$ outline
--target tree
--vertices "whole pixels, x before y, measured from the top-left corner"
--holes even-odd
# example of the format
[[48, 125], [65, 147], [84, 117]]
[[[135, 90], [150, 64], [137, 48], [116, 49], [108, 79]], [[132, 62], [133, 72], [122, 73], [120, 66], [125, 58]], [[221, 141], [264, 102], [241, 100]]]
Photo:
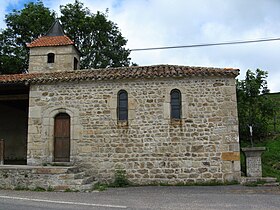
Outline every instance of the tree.
[[[73, 4], [69, 4], [60, 7], [61, 13], [60, 19], [67, 35], [72, 39], [83, 54], [81, 61], [81, 68], [100, 68], [126, 66], [130, 65], [129, 50], [124, 47], [128, 41], [122, 35], [116, 24], [109, 20], [106, 13], [97, 12], [97, 14], [90, 13], [92, 12], [80, 2], [76, 0]], [[15, 10], [6, 16], [5, 20], [7, 25], [6, 29], [0, 31], [0, 74], [9, 73], [20, 73], [28, 70], [28, 50], [26, 44], [46, 33], [55, 19], [55, 13], [49, 9], [45, 7], [42, 1], [27, 3], [22, 10]]]
[[123, 37], [116, 24], [111, 21], [107, 19], [107, 12], [105, 13], [97, 12], [97, 14], [92, 14], [88, 8], [84, 7], [83, 3], [82, 3], [77, 0], [73, 4], [69, 4], [60, 7], [62, 15], [60, 19], [65, 30], [68, 36], [72, 39], [83, 54], [81, 61], [81, 68], [101, 68], [112, 67], [129, 66], [130, 62], [130, 58], [129, 57], [130, 51], [124, 47], [128, 41]]
[[255, 73], [249, 70], [246, 73], [245, 80], [237, 81], [236, 87], [237, 89], [238, 115], [239, 121], [239, 129], [240, 137], [246, 139], [249, 135], [249, 125], [253, 125], [253, 138], [260, 138], [266, 135], [268, 131], [268, 123], [269, 119], [273, 116], [273, 102], [264, 94], [269, 93], [269, 89], [267, 87], [267, 82], [266, 80], [268, 73], [259, 69], [257, 69]]
[[18, 11], [14, 10], [4, 18], [7, 25], [7, 28], [1, 31], [0, 34], [0, 73], [20, 73], [28, 70], [28, 49], [26, 44], [37, 38], [41, 35], [45, 34], [51, 25], [54, 21], [55, 17], [55, 13], [44, 6], [42, 2], [40, 1], [34, 3], [32, 2], [25, 5], [24, 9]]
[[20, 72], [25, 69], [24, 55], [23, 55], [25, 51], [18, 47], [16, 43], [14, 42], [15, 38], [10, 30], [0, 31], [0, 74], [3, 73], [15, 73]]

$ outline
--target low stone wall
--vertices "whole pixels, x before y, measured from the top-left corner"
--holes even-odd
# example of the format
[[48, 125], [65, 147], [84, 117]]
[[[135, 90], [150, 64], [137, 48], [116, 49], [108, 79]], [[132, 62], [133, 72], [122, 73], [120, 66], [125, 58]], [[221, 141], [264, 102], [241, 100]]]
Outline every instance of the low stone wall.
[[92, 188], [92, 184], [84, 182], [83, 175], [85, 174], [80, 174], [78, 169], [74, 167], [60, 167], [50, 166], [46, 167], [26, 166], [0, 166], [0, 189], [30, 190], [42, 189], [49, 190], [61, 191], [68, 190], [82, 190], [80, 191], [88, 190]]

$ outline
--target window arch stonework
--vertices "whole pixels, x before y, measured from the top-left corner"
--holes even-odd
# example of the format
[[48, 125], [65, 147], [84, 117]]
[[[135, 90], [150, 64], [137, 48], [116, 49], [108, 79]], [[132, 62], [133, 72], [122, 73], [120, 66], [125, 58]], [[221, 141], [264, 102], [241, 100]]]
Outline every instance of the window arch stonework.
[[124, 87], [117, 88], [113, 90], [112, 97], [109, 98], [108, 101], [110, 111], [111, 115], [111, 119], [115, 122], [117, 122], [116, 126], [120, 127], [124, 126], [125, 127], [129, 126], [129, 124], [133, 123], [136, 117], [136, 113], [135, 110], [136, 110], [138, 105], [137, 104], [136, 100], [132, 97], [128, 97], [128, 117], [127, 121], [119, 121], [118, 118], [118, 92], [119, 94], [120, 90], [124, 90], [127, 92], [128, 96], [130, 95], [130, 91], [126, 86], [122, 86]]
[[167, 88], [166, 87], [164, 98], [163, 113], [164, 111], [164, 119], [169, 122], [170, 120], [172, 121], [179, 121], [175, 119], [173, 120], [172, 120], [171, 113], [171, 91], [174, 90], [179, 90], [181, 94], [181, 119], [178, 119], [182, 122], [182, 124], [184, 119], [188, 118], [189, 114], [188, 113], [188, 105], [186, 100], [187, 96], [185, 92], [186, 91], [183, 87], [177, 86], [171, 86]]

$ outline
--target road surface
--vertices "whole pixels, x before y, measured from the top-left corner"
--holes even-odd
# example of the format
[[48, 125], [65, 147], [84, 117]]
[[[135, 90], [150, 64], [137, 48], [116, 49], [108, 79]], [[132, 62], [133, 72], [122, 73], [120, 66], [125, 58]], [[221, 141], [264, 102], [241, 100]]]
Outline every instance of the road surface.
[[64, 192], [46, 192], [20, 191], [0, 190], [0, 210], [87, 210], [91, 209], [110, 210], [116, 210], [129, 209], [142, 210], [147, 209], [178, 210], [189, 209], [193, 210], [204, 209], [216, 210], [229, 209], [238, 209], [247, 210], [252, 209], [256, 210], [275, 209], [280, 209], [280, 187], [248, 187], [236, 185], [234, 186], [195, 186], [173, 187], [153, 186], [143, 187], [111, 188], [105, 191], [99, 192], [84, 193]]

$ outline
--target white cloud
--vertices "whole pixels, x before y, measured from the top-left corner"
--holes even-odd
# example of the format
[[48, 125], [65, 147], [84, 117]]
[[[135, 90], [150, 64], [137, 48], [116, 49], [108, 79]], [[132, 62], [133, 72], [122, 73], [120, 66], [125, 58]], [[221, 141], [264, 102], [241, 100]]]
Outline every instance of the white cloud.
[[0, 11], [0, 29], [3, 28], [7, 27], [6, 26], [5, 22], [4, 21], [5, 16], [6, 12], [6, 8], [7, 8], [9, 4], [13, 4], [14, 5], [18, 3], [18, 0], [0, 0], [0, 6], [1, 4]]
[[[84, 4], [89, 7], [94, 14], [97, 10], [104, 11], [109, 7], [109, 19], [117, 23], [122, 33], [129, 40], [127, 45], [130, 49], [139, 48], [195, 44], [254, 39], [270, 37], [280, 37], [280, 1], [272, 0], [202, 0], [141, 0], [83, 0]], [[278, 71], [280, 48], [280, 42], [268, 42], [243, 45], [231, 45], [215, 47], [193, 48], [188, 48], [167, 50], [147, 51], [131, 52], [132, 61], [142, 65], [149, 65], [165, 63], [183, 65], [209, 66], [226, 67], [236, 67], [241, 69], [241, 79], [247, 69], [255, 70], [257, 68], [269, 71], [269, 88], [273, 91], [280, 91], [279, 75]], [[44, 0], [45, 5], [59, 12], [59, 5], [63, 5], [74, 2], [74, 0]], [[3, 7], [1, 7], [0, 14], [3, 14]]]

